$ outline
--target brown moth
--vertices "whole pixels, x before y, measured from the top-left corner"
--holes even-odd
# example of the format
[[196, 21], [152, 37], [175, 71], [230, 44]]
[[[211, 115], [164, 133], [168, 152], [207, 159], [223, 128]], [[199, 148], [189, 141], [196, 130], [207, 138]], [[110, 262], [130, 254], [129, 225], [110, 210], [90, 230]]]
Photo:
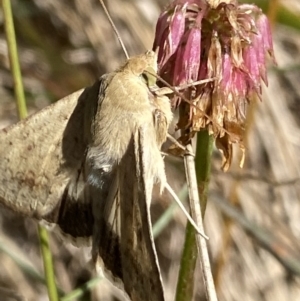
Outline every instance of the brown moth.
[[92, 237], [92, 257], [97, 266], [108, 272], [123, 285], [131, 300], [156, 301], [164, 301], [161, 277], [151, 230], [150, 207], [153, 185], [156, 181], [163, 188], [166, 179], [163, 159], [160, 152], [161, 144], [166, 140], [167, 130], [172, 117], [168, 97], [155, 95], [147, 81], [147, 70], [156, 70], [156, 55], [152, 51], [130, 58], [124, 65], [114, 72], [104, 75], [92, 86], [74, 93], [20, 122], [0, 131], [0, 203], [16, 212], [57, 225], [61, 232], [73, 238], [74, 243]]

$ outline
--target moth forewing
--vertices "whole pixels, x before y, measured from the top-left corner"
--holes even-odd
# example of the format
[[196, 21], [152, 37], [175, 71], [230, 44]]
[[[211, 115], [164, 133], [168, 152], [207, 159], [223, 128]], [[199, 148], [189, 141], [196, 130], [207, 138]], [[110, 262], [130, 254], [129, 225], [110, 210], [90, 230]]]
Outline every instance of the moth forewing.
[[122, 238], [121, 242], [124, 285], [126, 290], [129, 294], [133, 301], [143, 300], [147, 301], [156, 300], [160, 301], [164, 299], [163, 289], [159, 266], [153, 238], [150, 213], [149, 209], [152, 195], [153, 181], [157, 174], [164, 172], [162, 159], [159, 152], [152, 148], [152, 143], [156, 143], [156, 138], [154, 134], [154, 128], [145, 126], [138, 129], [134, 134], [127, 151], [120, 164], [119, 175], [119, 196], [121, 207], [121, 232]]
[[43, 220], [60, 228], [60, 232], [72, 238], [72, 242], [77, 244], [77, 240], [81, 241], [92, 234], [91, 226], [93, 222], [88, 187], [86, 187], [86, 177], [83, 170], [86, 150], [90, 139], [91, 123], [99, 103], [98, 97], [99, 91], [103, 85], [103, 77], [92, 86], [74, 93], [60, 100], [14, 125], [0, 131], [0, 166], [1, 170], [0, 177], [0, 203], [18, 213], [37, 218], [39, 220]]
[[[63, 186], [70, 176], [69, 171], [63, 167], [62, 162], [66, 162], [70, 159], [68, 151], [63, 152], [63, 143], [65, 131], [79, 99], [83, 95], [83, 89], [70, 95], [22, 121], [0, 131], [0, 166], [1, 170], [0, 177], [0, 201], [13, 210], [27, 215], [40, 217], [46, 212], [51, 210], [61, 195]], [[82, 149], [82, 144], [80, 140], [79, 144]], [[76, 132], [77, 126], [72, 130]], [[81, 116], [77, 116], [79, 120]]]

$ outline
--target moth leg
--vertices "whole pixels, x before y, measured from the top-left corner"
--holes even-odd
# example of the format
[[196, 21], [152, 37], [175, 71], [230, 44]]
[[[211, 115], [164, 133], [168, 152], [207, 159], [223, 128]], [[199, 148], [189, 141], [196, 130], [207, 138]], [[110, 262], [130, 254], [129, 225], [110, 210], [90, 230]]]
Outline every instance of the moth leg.
[[195, 154], [191, 151], [187, 149], [184, 145], [179, 142], [179, 141], [169, 134], [168, 133], [167, 138], [173, 143], [166, 151], [168, 155], [171, 155], [177, 157], [182, 157], [186, 155], [191, 155], [189, 156], [195, 157]]
[[169, 134], [167, 134], [167, 138], [174, 144], [181, 149], [185, 151], [186, 149], [186, 147], [184, 146], [179, 142], [174, 137]]

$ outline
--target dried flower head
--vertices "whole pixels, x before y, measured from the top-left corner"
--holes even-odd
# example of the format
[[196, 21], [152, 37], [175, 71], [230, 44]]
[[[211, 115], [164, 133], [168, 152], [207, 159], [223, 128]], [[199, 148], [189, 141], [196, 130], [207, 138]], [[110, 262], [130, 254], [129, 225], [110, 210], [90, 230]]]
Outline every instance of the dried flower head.
[[181, 106], [179, 121], [176, 128], [182, 130], [181, 143], [186, 144], [195, 132], [207, 127], [215, 137], [218, 148], [223, 151], [224, 157], [223, 169], [227, 169], [231, 163], [232, 143], [238, 142], [243, 150], [242, 138], [244, 129], [246, 107], [253, 95], [262, 96], [261, 79], [267, 85], [266, 62], [267, 52], [275, 63], [270, 25], [268, 19], [256, 5], [240, 4], [234, 0], [221, 1], [219, 0], [209, 4], [206, 0], [174, 0], [161, 15], [158, 21], [153, 49], [159, 49], [158, 56], [159, 75], [175, 87], [201, 80], [211, 78], [210, 82], [200, 85], [190, 87], [183, 90], [183, 96], [192, 101], [193, 105], [183, 102], [181, 98], [176, 95], [171, 99], [174, 107]]

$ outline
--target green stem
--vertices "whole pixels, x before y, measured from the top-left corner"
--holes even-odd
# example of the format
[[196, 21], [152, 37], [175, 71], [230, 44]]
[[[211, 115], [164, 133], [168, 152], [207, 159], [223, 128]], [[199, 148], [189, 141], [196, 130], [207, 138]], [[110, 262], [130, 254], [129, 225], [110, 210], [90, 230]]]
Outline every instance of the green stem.
[[49, 301], [57, 301], [59, 300], [55, 278], [52, 256], [49, 244], [49, 238], [48, 233], [46, 229], [40, 225], [38, 225], [38, 233], [40, 242], [40, 246], [42, 255], [45, 276], [48, 293], [49, 299]]
[[[13, 77], [15, 89], [15, 95], [17, 103], [18, 112], [20, 119], [27, 117], [27, 110], [22, 79], [18, 55], [16, 39], [12, 13], [11, 4], [10, 0], [2, 0], [2, 4], [4, 17], [6, 37], [7, 39], [11, 70]], [[55, 284], [55, 280], [52, 260], [51, 253], [49, 247], [49, 240], [47, 231], [39, 225], [38, 230], [41, 243], [41, 248], [44, 265], [46, 281], [48, 290], [49, 300], [52, 301], [58, 301], [58, 296], [57, 289]]]
[[207, 201], [208, 188], [210, 179], [211, 167], [211, 160], [213, 148], [213, 143], [214, 141], [213, 136], [208, 134], [208, 131], [202, 131], [198, 133], [197, 141], [196, 156], [195, 162], [196, 166], [196, 172], [198, 184], [200, 198], [201, 206], [201, 210], [203, 217], [205, 213]]
[[185, 240], [181, 260], [179, 273], [176, 291], [176, 301], [188, 301], [192, 300], [194, 287], [194, 273], [197, 257], [197, 250], [196, 245], [195, 232], [193, 226], [188, 222], [186, 227]]
[[22, 79], [19, 62], [18, 55], [17, 46], [14, 27], [12, 12], [10, 0], [2, 0], [3, 11], [4, 17], [6, 37], [8, 46], [9, 57], [11, 66], [11, 70], [13, 77], [15, 88], [15, 97], [16, 97], [19, 116], [20, 119], [27, 117], [27, 111]]
[[[181, 261], [176, 293], [176, 301], [188, 301], [192, 300], [194, 288], [194, 274], [197, 258], [197, 249], [195, 235], [195, 231], [192, 225], [188, 221], [186, 229], [185, 240]], [[196, 172], [199, 190], [199, 194], [201, 206], [202, 217], [204, 217], [206, 207], [208, 187], [210, 177], [211, 163], [211, 159], [213, 147], [213, 137], [209, 135], [207, 131], [198, 132], [196, 154]]]
[[96, 277], [90, 280], [80, 287], [74, 290], [68, 294], [63, 297], [62, 297], [60, 301], [69, 301], [80, 298], [81, 297], [87, 292], [91, 290], [94, 287], [99, 284], [100, 281], [104, 279], [105, 278], [100, 277]]

